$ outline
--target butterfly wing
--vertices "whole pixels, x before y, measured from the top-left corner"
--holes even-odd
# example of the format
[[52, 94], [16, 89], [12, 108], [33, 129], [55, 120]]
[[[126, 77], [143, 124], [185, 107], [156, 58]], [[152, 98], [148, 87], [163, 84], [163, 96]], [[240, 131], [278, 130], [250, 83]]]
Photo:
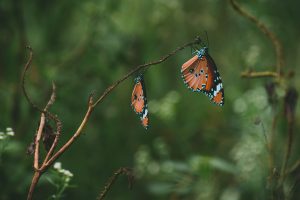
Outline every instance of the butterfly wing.
[[206, 57], [208, 64], [208, 66], [211, 76], [209, 74], [208, 78], [208, 82], [210, 82], [210, 87], [206, 87], [206, 91], [207, 90], [210, 97], [213, 102], [218, 105], [223, 106], [225, 101], [224, 96], [224, 89], [222, 83], [221, 77], [217, 69], [216, 65], [210, 55], [208, 53], [203, 57]]
[[141, 115], [143, 113], [145, 106], [145, 98], [143, 88], [141, 81], [140, 81], [136, 83], [133, 90], [131, 100], [131, 105], [134, 111], [139, 115]]
[[222, 106], [224, 103], [224, 90], [222, 84], [221, 78], [218, 72], [215, 64], [212, 58], [207, 53], [199, 58], [197, 55], [192, 58], [182, 65], [181, 71], [183, 80], [187, 87], [193, 91], [199, 92], [203, 92], [205, 94], [209, 97], [211, 101], [218, 105]]
[[140, 117], [141, 121], [142, 124], [145, 129], [148, 129], [149, 125], [148, 110], [148, 109], [146, 106], [144, 113], [142, 117]]
[[205, 88], [207, 81], [206, 73], [207, 74], [208, 73], [208, 69], [205, 62], [202, 61], [204, 60], [199, 59], [198, 56], [195, 56], [182, 65], [181, 71], [183, 80], [187, 87], [193, 91], [200, 91], [200, 90]]

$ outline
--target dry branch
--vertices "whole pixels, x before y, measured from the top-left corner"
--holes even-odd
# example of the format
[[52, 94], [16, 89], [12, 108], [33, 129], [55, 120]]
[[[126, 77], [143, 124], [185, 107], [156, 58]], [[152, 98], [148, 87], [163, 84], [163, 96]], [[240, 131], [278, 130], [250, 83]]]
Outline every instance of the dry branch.
[[281, 74], [281, 71], [284, 64], [284, 60], [282, 44], [281, 43], [275, 34], [267, 28], [265, 24], [264, 24], [260, 21], [254, 16], [244, 9], [234, 0], [230, 0], [230, 2], [233, 8], [241, 15], [248, 19], [256, 25], [271, 41], [274, 47], [276, 55], [276, 71], [280, 78]]
[[[32, 199], [33, 193], [41, 175], [66, 151], [80, 135], [85, 127], [89, 119], [91, 114], [96, 106], [108, 95], [121, 83], [127, 79], [136, 72], [140, 70], [145, 70], [152, 66], [159, 64], [165, 61], [169, 58], [174, 55], [178, 52], [189, 46], [195, 45], [200, 43], [201, 41], [198, 36], [196, 39], [177, 48], [173, 51], [164, 56], [159, 60], [144, 64], [136, 67], [120, 79], [106, 89], [100, 97], [99, 97], [94, 104], [93, 98], [93, 94], [90, 95], [88, 103], [88, 107], [85, 115], [77, 130], [69, 140], [54, 154], [54, 150], [57, 145], [58, 141], [61, 131], [61, 123], [57, 116], [54, 115], [49, 112], [48, 111], [49, 106], [53, 104], [55, 100], [55, 93], [56, 89], [54, 83], [53, 86], [52, 94], [45, 108], [41, 110], [37, 105], [33, 103], [26, 91], [25, 85], [25, 81], [26, 73], [30, 66], [33, 56], [33, 51], [29, 46], [30, 53], [28, 61], [24, 68], [22, 79], [22, 86], [24, 94], [26, 98], [30, 105], [37, 109], [41, 114], [41, 118], [40, 125], [38, 131], [37, 137], [35, 139], [35, 150], [34, 165], [35, 171], [29, 191], [27, 199], [30, 200]], [[41, 166], [39, 166], [39, 144], [41, 137], [43, 133], [43, 128], [45, 125], [45, 121], [47, 117], [55, 121], [56, 125], [56, 134], [55, 139]], [[125, 168], [121, 168], [119, 173], [124, 173]], [[106, 192], [105, 192], [103, 197], [105, 196]]]

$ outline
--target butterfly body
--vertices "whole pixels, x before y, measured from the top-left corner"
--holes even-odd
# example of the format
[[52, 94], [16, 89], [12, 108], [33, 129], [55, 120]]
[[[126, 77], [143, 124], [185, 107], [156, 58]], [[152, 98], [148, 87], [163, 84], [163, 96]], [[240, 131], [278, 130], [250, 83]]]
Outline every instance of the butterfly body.
[[186, 86], [190, 89], [195, 92], [201, 92], [208, 96], [211, 101], [216, 104], [222, 106], [224, 103], [224, 91], [222, 83], [221, 78], [217, 69], [216, 65], [211, 57], [208, 53], [208, 47], [204, 47], [194, 52], [197, 54], [182, 65], [181, 70], [182, 77]]
[[139, 75], [134, 81], [135, 84], [134, 87], [132, 94], [131, 101], [131, 105], [133, 109], [139, 117], [143, 126], [147, 129], [149, 125], [148, 110], [147, 99], [145, 86], [143, 78], [143, 75]]

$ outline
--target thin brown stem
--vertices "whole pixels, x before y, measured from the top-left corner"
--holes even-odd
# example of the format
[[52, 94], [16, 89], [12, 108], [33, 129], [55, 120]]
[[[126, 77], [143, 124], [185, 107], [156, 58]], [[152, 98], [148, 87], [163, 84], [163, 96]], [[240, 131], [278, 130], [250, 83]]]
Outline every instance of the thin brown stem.
[[31, 185], [27, 196], [27, 200], [31, 200], [33, 196], [33, 193], [38, 182], [42, 174], [40, 171], [35, 171], [34, 176], [33, 176]]
[[[61, 132], [62, 123], [61, 123], [60, 120], [56, 121], [56, 126], [57, 130], [55, 134], [55, 138], [52, 144], [50, 149], [47, 154], [44, 160], [43, 165], [48, 161], [50, 157], [53, 153], [55, 148], [57, 145]], [[47, 104], [45, 108], [45, 110], [49, 110], [48, 109], [54, 102], [56, 98], [56, 87], [53, 81], [52, 86], [52, 93], [50, 99]]]
[[129, 187], [131, 188], [133, 180], [133, 177], [132, 172], [129, 168], [125, 168], [123, 167], [119, 169], [108, 179], [108, 180], [105, 186], [104, 187], [103, 191], [102, 191], [97, 199], [98, 200], [103, 200], [107, 194], [111, 187], [115, 182], [121, 173], [127, 175], [129, 183]]
[[274, 158], [274, 145], [273, 147], [274, 142], [277, 122], [278, 115], [275, 110], [276, 109], [272, 109], [274, 110], [274, 115], [272, 121], [271, 131], [269, 143], [270, 156], [269, 160], [270, 158], [270, 167], [271, 173], [273, 173], [274, 161], [273, 156]]
[[33, 57], [33, 51], [31, 47], [29, 46], [27, 46], [27, 50], [28, 48], [30, 52], [28, 61], [27, 62], [25, 65], [22, 75], [21, 81], [22, 80], [21, 84], [23, 93], [26, 99], [32, 107], [39, 109], [31, 100], [28, 95], [25, 87], [25, 83], [26, 73], [28, 70], [31, 64]]
[[38, 170], [39, 168], [39, 147], [40, 141], [43, 131], [45, 124], [45, 114], [43, 113], [42, 112], [40, 122], [36, 137], [35, 138], [35, 144], [34, 161], [34, 166], [35, 170]]
[[246, 78], [260, 78], [273, 77], [277, 78], [278, 77], [278, 73], [269, 71], [257, 72], [250, 71], [246, 71], [241, 73], [241, 77]]
[[287, 174], [286, 171], [287, 165], [291, 154], [291, 150], [293, 141], [293, 120], [289, 118], [288, 119], [288, 136], [286, 144], [286, 148], [284, 157], [281, 172], [281, 182], [282, 184]]
[[287, 174], [293, 173], [294, 172], [300, 168], [300, 159], [298, 160], [287, 170], [286, 171]]
[[264, 24], [260, 21], [254, 16], [244, 9], [234, 0], [230, 0], [230, 2], [232, 6], [238, 13], [251, 21], [268, 37], [271, 41], [274, 47], [276, 55], [276, 71], [278, 75], [278, 77], [279, 79], [281, 75], [281, 71], [284, 64], [284, 60], [282, 44], [281, 43], [275, 34], [268, 29], [265, 24]]

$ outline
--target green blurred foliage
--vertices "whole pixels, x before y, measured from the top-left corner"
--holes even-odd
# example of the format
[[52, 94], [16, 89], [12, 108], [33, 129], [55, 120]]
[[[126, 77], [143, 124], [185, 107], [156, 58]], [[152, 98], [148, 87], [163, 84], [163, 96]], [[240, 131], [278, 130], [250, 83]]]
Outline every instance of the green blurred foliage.
[[[150, 115], [150, 129], [145, 131], [130, 106], [130, 99], [133, 81], [129, 79], [123, 83], [96, 108], [83, 134], [59, 160], [68, 169], [74, 174], [72, 181], [76, 187], [68, 189], [64, 194], [65, 199], [94, 199], [102, 189], [106, 181], [117, 168], [125, 166], [134, 168], [136, 172], [136, 180], [132, 191], [128, 190], [125, 177], [121, 177], [108, 194], [107, 199], [219, 199], [223, 200], [248, 199], [263, 199], [267, 198], [266, 183], [268, 173], [265, 135], [270, 134], [272, 113], [264, 87], [269, 79], [257, 79], [253, 80], [240, 78], [240, 72], [250, 68], [258, 71], [273, 70], [276, 63], [275, 54], [271, 42], [251, 23], [236, 13], [231, 7], [228, 1], [218, 0], [191, 1], [141, 0], [119, 1], [115, 0], [59, 1], [17, 1], [1, 0], [0, 5], [0, 114], [0, 128], [13, 127], [15, 134], [13, 145], [18, 145], [4, 153], [0, 169], [0, 199], [22, 199], [26, 197], [32, 174], [32, 157], [26, 155], [26, 148], [33, 139], [40, 116], [25, 100], [20, 87], [20, 76], [29, 55], [24, 46], [29, 45], [34, 49], [34, 58], [26, 84], [29, 93], [36, 104], [43, 106], [49, 97], [53, 80], [57, 86], [57, 99], [51, 111], [59, 116], [63, 123], [63, 131], [60, 141], [60, 145], [67, 141], [79, 125], [87, 107], [87, 97], [94, 90], [98, 96], [111, 84], [137, 65], [156, 60], [182, 44], [192, 40], [199, 34], [206, 41], [205, 31], [208, 32], [210, 53], [217, 65], [222, 78], [225, 91], [225, 106], [221, 108], [213, 105], [205, 95], [191, 92], [186, 88], [180, 76], [180, 67], [191, 55], [191, 49], [187, 48], [160, 65], [150, 68], [145, 75]], [[241, 4], [278, 35], [284, 46], [286, 64], [283, 69], [285, 73], [292, 71], [297, 75], [300, 69], [300, 46], [299, 3], [294, 1], [275, 1], [267, 0], [245, 1], [240, 0]], [[279, 146], [275, 156], [279, 166], [284, 151], [283, 147], [286, 139], [286, 125], [283, 120], [279, 123], [275, 145]], [[55, 190], [45, 178], [50, 174], [46, 173], [39, 183], [35, 193], [35, 199], [47, 199]], [[299, 138], [296, 134], [292, 157], [292, 161], [296, 160], [299, 153]], [[300, 79], [294, 78], [284, 84], [294, 86], [299, 91]], [[295, 125], [295, 130], [300, 130], [299, 113]], [[284, 92], [279, 89], [277, 92], [282, 100]], [[282, 112], [282, 105], [277, 109]]]

